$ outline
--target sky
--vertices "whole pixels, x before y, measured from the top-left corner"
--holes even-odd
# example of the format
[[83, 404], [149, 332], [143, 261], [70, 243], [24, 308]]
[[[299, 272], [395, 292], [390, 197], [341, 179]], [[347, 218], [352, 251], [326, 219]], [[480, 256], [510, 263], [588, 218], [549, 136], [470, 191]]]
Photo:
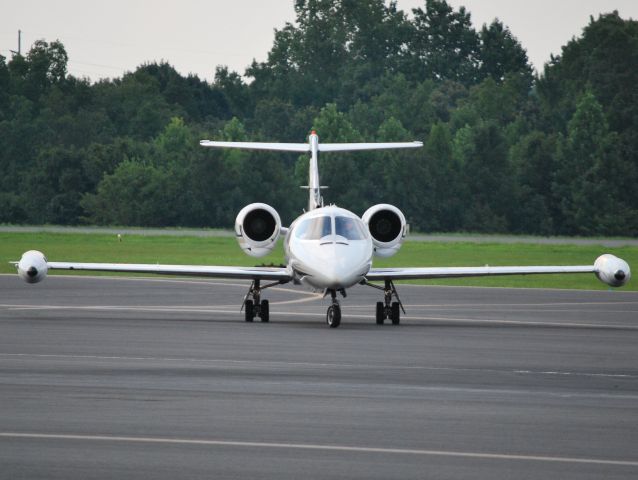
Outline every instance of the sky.
[[[27, 51], [36, 39], [61, 40], [69, 56], [68, 72], [78, 77], [88, 77], [93, 81], [109, 77], [120, 77], [124, 72], [133, 70], [144, 62], [166, 60], [182, 74], [192, 73], [212, 82], [216, 65], [225, 65], [242, 75], [253, 60], [265, 61], [273, 42], [275, 29], [280, 29], [288, 22], [294, 22], [293, 0], [183, 0], [177, 2], [151, 2], [140, 0], [110, 0], [106, 3], [87, 0], [69, 0], [47, 1], [23, 0], [5, 3], [0, 10], [0, 54], [8, 58], [17, 47], [17, 30], [22, 30], [22, 52]], [[525, 48], [534, 67], [541, 70], [552, 54], [560, 54], [561, 46], [580, 34], [592, 15], [618, 10], [623, 18], [638, 19], [638, 0], [447, 0], [455, 9], [463, 4], [471, 14], [476, 29], [498, 17], [508, 27]], [[397, 0], [398, 8], [408, 12], [425, 4], [424, 0]]]

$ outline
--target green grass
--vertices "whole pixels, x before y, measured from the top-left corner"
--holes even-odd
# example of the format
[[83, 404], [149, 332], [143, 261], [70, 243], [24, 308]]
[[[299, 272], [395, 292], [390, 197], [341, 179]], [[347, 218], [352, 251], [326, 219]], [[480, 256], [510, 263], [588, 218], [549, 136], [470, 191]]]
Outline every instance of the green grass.
[[[281, 264], [284, 260], [281, 245], [269, 256], [257, 259], [245, 255], [233, 238], [213, 237], [159, 236], [125, 235], [122, 242], [118, 242], [115, 235], [98, 234], [36, 233], [0, 233], [0, 273], [12, 273], [16, 270], [8, 262], [12, 260], [18, 260], [23, 252], [30, 249], [40, 250], [52, 261], [115, 262], [132, 263], [194, 264], [254, 266], [264, 264]], [[423, 266], [540, 265], [589, 265], [602, 253], [611, 253], [625, 259], [632, 267], [638, 265], [638, 247], [609, 248], [600, 246], [578, 245], [512, 244], [452, 242], [405, 242], [397, 255], [388, 259], [375, 259], [374, 265], [378, 267]], [[430, 280], [415, 282], [436, 285], [593, 289], [608, 289], [591, 274], [576, 275], [549, 275]], [[638, 282], [634, 280], [622, 289], [638, 291]]]

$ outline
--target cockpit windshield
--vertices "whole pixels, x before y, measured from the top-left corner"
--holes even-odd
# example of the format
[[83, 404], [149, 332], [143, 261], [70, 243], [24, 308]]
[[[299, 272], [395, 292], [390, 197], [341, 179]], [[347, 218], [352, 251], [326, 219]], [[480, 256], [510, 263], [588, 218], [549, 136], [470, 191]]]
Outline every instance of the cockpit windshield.
[[335, 227], [336, 235], [342, 236], [348, 240], [361, 240], [365, 239], [365, 233], [363, 229], [364, 227], [362, 223], [355, 218], [343, 216], [335, 216]]
[[300, 239], [307, 240], [318, 240], [324, 237], [332, 234], [332, 220], [330, 216], [317, 216], [319, 217], [310, 218], [303, 221], [295, 228], [295, 236]]

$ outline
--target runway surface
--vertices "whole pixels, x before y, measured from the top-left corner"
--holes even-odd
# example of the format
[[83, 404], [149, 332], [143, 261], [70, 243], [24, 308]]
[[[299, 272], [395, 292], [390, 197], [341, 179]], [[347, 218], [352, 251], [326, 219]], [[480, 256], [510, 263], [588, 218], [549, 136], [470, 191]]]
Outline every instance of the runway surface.
[[303, 290], [285, 286], [265, 292], [271, 303], [271, 324], [245, 324], [238, 308], [248, 284], [222, 281], [53, 277], [38, 285], [25, 285], [15, 276], [0, 276], [0, 479], [183, 478], [249, 478], [272, 479], [323, 478], [612, 479], [638, 476], [638, 293], [402, 286], [399, 290], [408, 311], [400, 326], [374, 325], [373, 312], [380, 293], [367, 287], [354, 287], [342, 302], [343, 320], [340, 329], [327, 329], [324, 320], [327, 301]]

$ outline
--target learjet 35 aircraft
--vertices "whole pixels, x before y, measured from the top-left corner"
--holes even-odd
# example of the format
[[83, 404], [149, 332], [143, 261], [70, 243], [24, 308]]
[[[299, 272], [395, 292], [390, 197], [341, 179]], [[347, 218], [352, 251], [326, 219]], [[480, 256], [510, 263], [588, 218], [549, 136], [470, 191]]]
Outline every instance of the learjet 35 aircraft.
[[189, 266], [185, 265], [89, 263], [71, 262], [51, 262], [40, 252], [32, 250], [25, 253], [16, 264], [19, 276], [28, 283], [38, 283], [46, 277], [48, 270], [131, 272], [146, 274], [196, 276], [252, 280], [242, 306], [247, 323], [259, 317], [263, 323], [269, 321], [269, 302], [261, 297], [263, 289], [291, 282], [323, 293], [331, 298], [326, 317], [327, 326], [334, 328], [341, 323], [341, 310], [338, 295], [345, 297], [347, 289], [360, 283], [382, 291], [383, 301], [376, 302], [376, 324], [383, 324], [387, 318], [394, 324], [399, 324], [401, 311], [405, 312], [393, 281], [400, 280], [505, 275], [593, 273], [603, 282], [614, 287], [622, 286], [631, 278], [630, 268], [626, 262], [610, 254], [600, 255], [593, 265], [575, 266], [486, 266], [478, 267], [372, 268], [373, 256], [388, 257], [397, 253], [407, 233], [406, 219], [400, 209], [388, 204], [379, 204], [371, 207], [360, 217], [349, 211], [334, 205], [325, 206], [321, 193], [318, 165], [319, 152], [328, 152], [422, 147], [422, 142], [390, 143], [321, 143], [315, 131], [308, 136], [308, 143], [277, 143], [201, 141], [203, 147], [267, 150], [310, 153], [309, 163], [308, 209], [287, 228], [283, 227], [276, 209], [262, 203], [253, 203], [243, 208], [236, 217], [235, 233], [241, 249], [250, 256], [260, 257], [270, 252], [280, 237], [284, 237], [286, 267]]

